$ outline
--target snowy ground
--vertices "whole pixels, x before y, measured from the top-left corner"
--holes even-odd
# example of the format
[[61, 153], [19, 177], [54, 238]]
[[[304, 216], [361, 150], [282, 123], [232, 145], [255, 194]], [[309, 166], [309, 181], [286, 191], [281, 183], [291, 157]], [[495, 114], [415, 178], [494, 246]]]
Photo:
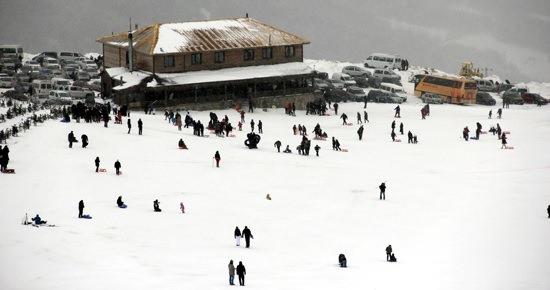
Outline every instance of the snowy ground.
[[[237, 138], [195, 138], [189, 128], [179, 132], [164, 121], [164, 117], [133, 114], [134, 131], [128, 136], [125, 125], [111, 125], [107, 130], [98, 124], [47, 122], [10, 141], [12, 175], [0, 175], [0, 268], [0, 289], [226, 289], [228, 260], [243, 261], [247, 269], [247, 287], [254, 289], [530, 289], [550, 290], [549, 259], [550, 222], [545, 213], [550, 200], [550, 155], [548, 149], [550, 130], [550, 107], [516, 106], [506, 110], [500, 125], [511, 132], [509, 142], [515, 150], [501, 150], [499, 141], [493, 135], [483, 135], [480, 141], [465, 142], [461, 137], [462, 128], [467, 125], [473, 129], [477, 120], [487, 128], [497, 122], [486, 118], [489, 107], [475, 106], [432, 105], [429, 119], [420, 121], [420, 104], [402, 104], [404, 128], [418, 135], [420, 144], [392, 143], [389, 137], [394, 105], [369, 103], [369, 120], [362, 143], [356, 137], [357, 126], [343, 126], [337, 116], [287, 116], [280, 110], [247, 114], [247, 122], [263, 120], [264, 132], [259, 150], [247, 150], [243, 144], [245, 132], [236, 132]], [[295, 154], [300, 138], [291, 134], [291, 125], [305, 124], [309, 133], [318, 121], [330, 136], [336, 136], [348, 153], [332, 151], [330, 141], [312, 141], [322, 147], [319, 157]], [[255, 238], [250, 249], [235, 247], [232, 235], [236, 225], [250, 227]], [[25, 213], [39, 214], [56, 228], [36, 228], [19, 224]], [[66, 138], [71, 129], [77, 137], [85, 133], [90, 137], [90, 147], [68, 149]], [[363, 111], [360, 102], [340, 105], [353, 122], [357, 111]], [[77, 220], [77, 202], [82, 199], [86, 202], [85, 212], [93, 216], [92, 220]], [[273, 143], [278, 139], [291, 146], [294, 154], [276, 153]], [[391, 243], [399, 263], [386, 263], [384, 249]], [[93, 160], [98, 155], [108, 173], [96, 174], [93, 170]], [[384, 180], [388, 185], [386, 202], [378, 200], [378, 186]], [[221, 169], [212, 168], [212, 156], [217, 149], [222, 155]], [[336, 267], [339, 253], [347, 254], [349, 269]], [[114, 176], [113, 164], [118, 158], [122, 163], [123, 176]], [[120, 194], [130, 207], [124, 210], [116, 208], [115, 200]], [[137, 118], [144, 120], [144, 136], [136, 136]], [[228, 115], [234, 125], [239, 115], [234, 111], [221, 111], [218, 116]], [[186, 151], [176, 149], [178, 139], [182, 137], [191, 149]], [[206, 123], [208, 112], [192, 112], [192, 116]], [[153, 199], [159, 199], [163, 213], [153, 213]], [[179, 213], [179, 201], [186, 204], [187, 214]], [[264, 199], [268, 192], [274, 200]]]

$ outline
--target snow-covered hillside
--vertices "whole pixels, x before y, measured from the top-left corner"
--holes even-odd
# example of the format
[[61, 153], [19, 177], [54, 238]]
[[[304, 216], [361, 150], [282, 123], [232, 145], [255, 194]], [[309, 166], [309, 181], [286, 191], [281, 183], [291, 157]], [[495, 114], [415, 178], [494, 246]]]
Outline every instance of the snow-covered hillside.
[[[281, 109], [247, 114], [244, 132], [236, 132], [237, 138], [194, 137], [190, 128], [180, 132], [160, 115], [155, 116], [132, 113], [133, 132], [128, 135], [126, 126], [110, 124], [108, 129], [99, 124], [47, 122], [10, 141], [10, 166], [17, 171], [14, 175], [0, 174], [0, 267], [0, 289], [224, 289], [228, 288], [227, 265], [230, 259], [243, 262], [247, 269], [246, 286], [252, 289], [513, 289], [550, 290], [550, 277], [546, 266], [549, 260], [550, 221], [545, 214], [550, 200], [550, 155], [548, 151], [550, 107], [515, 106], [505, 111], [503, 120], [487, 120], [488, 107], [474, 106], [432, 105], [429, 119], [420, 120], [420, 105], [403, 104], [401, 123], [419, 137], [419, 144], [391, 143], [390, 132], [394, 104], [368, 104], [369, 119], [363, 141], [357, 141], [357, 125], [345, 127], [337, 116], [286, 116]], [[310, 133], [316, 123], [348, 149], [348, 153], [332, 151], [330, 141], [311, 141], [322, 146], [319, 157], [297, 155], [295, 149], [301, 137], [292, 134], [291, 125], [305, 124]], [[503, 151], [495, 135], [482, 135], [481, 140], [467, 142], [460, 138], [463, 126], [474, 128], [478, 120], [487, 129], [498, 122], [506, 130], [511, 131], [508, 143], [516, 149]], [[264, 134], [257, 150], [247, 150], [243, 143], [251, 118], [264, 124]], [[250, 249], [235, 246], [233, 236], [235, 226], [251, 228], [254, 238]], [[86, 133], [90, 139], [89, 148], [67, 148], [67, 135], [72, 129], [77, 137]], [[38, 213], [56, 228], [21, 226], [25, 212], [33, 216]], [[355, 121], [355, 112], [363, 112], [362, 103], [346, 103], [339, 107]], [[292, 146], [293, 154], [277, 153], [273, 145], [277, 139]], [[77, 219], [77, 203], [82, 199], [86, 204], [85, 212], [93, 216], [91, 220]], [[386, 263], [384, 248], [392, 244], [398, 263]], [[96, 174], [92, 162], [97, 155], [108, 173]], [[385, 180], [388, 187], [385, 201], [378, 200], [378, 185]], [[234, 125], [239, 119], [236, 111], [217, 111], [218, 117], [226, 114]], [[213, 168], [212, 157], [217, 149], [222, 154], [221, 168]], [[339, 253], [347, 255], [349, 268], [337, 267]], [[138, 117], [144, 121], [144, 136], [138, 136], [135, 131]], [[192, 116], [206, 124], [208, 112], [191, 112]], [[115, 201], [120, 194], [128, 205], [128, 209], [117, 209]], [[113, 162], [121, 160], [123, 175], [114, 175]], [[159, 198], [162, 213], [153, 213], [152, 202]], [[191, 150], [175, 149], [181, 137]], [[186, 205], [186, 215], [179, 212], [180, 201]]]

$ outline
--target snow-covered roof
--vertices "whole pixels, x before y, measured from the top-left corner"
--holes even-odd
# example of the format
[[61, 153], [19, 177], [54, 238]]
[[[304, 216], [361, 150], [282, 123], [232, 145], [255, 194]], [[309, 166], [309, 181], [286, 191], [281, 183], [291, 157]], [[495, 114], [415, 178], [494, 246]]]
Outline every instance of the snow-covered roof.
[[[158, 82], [153, 78], [146, 84], [149, 88], [196, 84], [216, 82], [221, 82], [251, 79], [303, 75], [312, 73], [312, 69], [307, 65], [302, 62], [292, 62], [290, 63], [230, 68], [215, 70], [208, 70], [179, 73], [165, 73], [156, 75], [162, 82]], [[139, 71], [129, 72], [127, 68], [120, 67], [106, 69], [106, 71], [111, 78], [118, 79], [122, 78], [123, 84], [112, 88], [115, 90], [123, 90], [140, 84], [146, 78], [153, 75], [145, 71]]]
[[[156, 24], [150, 25], [133, 31], [134, 49], [146, 54], [162, 54], [179, 53], [257, 47], [290, 45], [309, 44], [308, 40], [256, 20], [251, 18], [227, 19], [191, 22]], [[128, 47], [128, 32], [98, 38], [98, 42], [121, 47]]]

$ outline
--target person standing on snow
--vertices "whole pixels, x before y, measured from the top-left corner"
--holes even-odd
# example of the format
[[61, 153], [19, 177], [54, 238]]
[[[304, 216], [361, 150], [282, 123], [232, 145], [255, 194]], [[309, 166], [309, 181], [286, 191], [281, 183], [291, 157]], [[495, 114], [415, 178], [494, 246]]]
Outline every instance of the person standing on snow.
[[240, 286], [245, 286], [245, 279], [246, 271], [245, 267], [242, 263], [242, 261], [240, 261], [239, 264], [236, 269], [237, 274], [239, 278], [239, 282]]
[[81, 200], [80, 199], [79, 204], [78, 206], [79, 212], [78, 218], [82, 218], [83, 216], [83, 209], [85, 208], [83, 200]]
[[250, 123], [251, 127], [251, 131], [254, 132], [255, 126], [254, 127], [255, 123], [253, 119], [252, 118]]
[[365, 110], [363, 114], [364, 116], [363, 117], [365, 122], [369, 122], [368, 115], [368, 114]]
[[241, 123], [244, 123], [245, 121], [245, 112], [246, 111], [242, 110], [240, 111]]
[[394, 130], [392, 130], [391, 135], [392, 141], [395, 142], [396, 140], [396, 132], [395, 134]]
[[386, 186], [384, 182], [379, 186], [380, 192], [380, 200], [385, 200], [385, 194]]
[[357, 132], [360, 142], [362, 139], [364, 129], [363, 125], [361, 125], [358, 130]]
[[385, 250], [386, 254], [387, 261], [390, 261], [392, 252], [393, 252], [392, 247], [391, 245], [388, 245]]
[[95, 171], [96, 173], [99, 172], [100, 161], [99, 157], [96, 157], [94, 161], [96, 167], [96, 171]]
[[74, 135], [73, 131], [71, 131], [68, 135], [69, 148], [72, 148], [72, 144], [77, 141]]
[[258, 125], [258, 130], [259, 134], [263, 134], [263, 125], [261, 120], [259, 120]]
[[275, 148], [276, 147], [278, 151], [278, 153], [280, 153], [281, 141], [277, 140], [274, 144]]
[[502, 144], [501, 149], [506, 149], [507, 145], [507, 137], [505, 133], [502, 133], [501, 138], [501, 142]]
[[344, 113], [343, 113], [340, 118], [343, 120], [343, 125], [347, 125], [347, 120], [348, 116]]
[[547, 212], [548, 214], [548, 218], [550, 218], [550, 205], [548, 205]]
[[362, 124], [361, 115], [358, 111], [357, 114], [357, 124]]
[[219, 163], [221, 159], [221, 157], [218, 150], [217, 152], [216, 150], [214, 157], [217, 169], [218, 167], [219, 169]]
[[316, 156], [319, 157], [319, 151], [321, 148], [318, 144], [314, 147], [315, 153], [316, 151]]
[[228, 267], [229, 273], [229, 283], [230, 285], [234, 285], [235, 267], [233, 263], [233, 260], [230, 260]]
[[246, 248], [249, 248], [250, 246], [250, 238], [254, 239], [253, 235], [252, 235], [250, 230], [246, 225], [244, 229], [243, 229], [241, 237], [244, 237], [245, 239], [246, 244]]
[[234, 231], [234, 237], [236, 240], [236, 246], [240, 246], [240, 244], [241, 234], [242, 234], [240, 230], [237, 225]]
[[116, 175], [120, 175], [121, 162], [120, 164], [119, 160], [117, 160], [114, 164], [115, 169], [116, 171]]
[[403, 135], [404, 135], [404, 126], [402, 122], [401, 121], [399, 128], [400, 134]]
[[394, 108], [395, 112], [395, 113], [394, 117], [398, 118], [402, 117], [400, 115], [400, 107], [398, 104], [396, 108]]
[[143, 123], [141, 119], [138, 119], [138, 134], [141, 135], [142, 135], [143, 125]]
[[413, 143], [413, 135], [409, 129], [408, 133], [407, 138], [408, 136], [408, 141], [409, 145], [411, 143]]
[[131, 123], [131, 119], [129, 117], [127, 120], [128, 133], [126, 134], [130, 134], [131, 128], [132, 127]]
[[490, 110], [488, 116], [489, 119], [493, 118], [492, 117], [492, 110]]
[[500, 107], [497, 111], [498, 119], [501, 119], [502, 115], [502, 110]]
[[338, 103], [334, 103], [333, 107], [335, 112], [335, 115], [338, 115], [338, 107], [339, 107]]

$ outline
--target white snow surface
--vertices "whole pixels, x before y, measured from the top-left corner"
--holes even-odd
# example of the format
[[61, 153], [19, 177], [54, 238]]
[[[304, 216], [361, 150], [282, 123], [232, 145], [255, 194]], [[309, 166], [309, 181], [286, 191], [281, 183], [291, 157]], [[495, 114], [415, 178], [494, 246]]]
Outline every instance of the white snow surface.
[[[10, 167], [16, 169], [16, 175], [0, 174], [0, 268], [0, 289], [228, 289], [227, 265], [230, 259], [243, 262], [247, 270], [247, 289], [462, 289], [550, 290], [549, 259], [550, 223], [545, 210], [550, 202], [550, 155], [548, 149], [550, 130], [550, 107], [514, 106], [505, 110], [502, 120], [487, 120], [489, 106], [431, 105], [431, 115], [425, 121], [420, 119], [421, 104], [403, 104], [401, 122], [419, 138], [419, 144], [394, 143], [389, 140], [394, 104], [368, 104], [370, 123], [366, 124], [364, 141], [357, 141], [357, 125], [344, 127], [337, 116], [307, 116], [301, 110], [296, 117], [285, 116], [282, 109], [247, 114], [244, 129], [248, 131], [250, 119], [263, 121], [264, 134], [257, 150], [247, 150], [243, 144], [246, 132], [236, 132], [236, 138], [194, 137], [190, 128], [179, 131], [160, 116], [132, 113], [133, 131], [127, 135], [126, 119], [121, 125], [47, 122], [10, 141]], [[296, 155], [295, 149], [302, 137], [292, 134], [291, 125], [305, 124], [309, 133], [317, 122], [331, 136], [336, 136], [349, 153], [332, 151], [330, 141], [312, 141], [312, 147], [321, 145], [320, 157]], [[478, 120], [486, 129], [497, 123], [510, 132], [509, 143], [515, 150], [502, 150], [496, 136], [482, 135], [481, 140], [467, 142], [461, 139], [462, 128], [467, 125], [472, 129]], [[251, 228], [254, 238], [250, 249], [235, 246], [233, 236], [235, 226]], [[86, 133], [90, 139], [90, 147], [68, 149], [66, 139], [72, 129], [77, 137]], [[37, 213], [55, 227], [34, 227], [20, 225], [25, 212], [31, 217]], [[363, 103], [344, 103], [339, 108], [354, 120], [356, 112], [363, 112]], [[275, 153], [274, 140], [291, 145], [294, 154]], [[86, 213], [94, 217], [90, 220], [77, 219], [77, 203], [83, 199]], [[398, 263], [386, 263], [384, 248], [392, 244]], [[235, 110], [215, 111], [221, 119], [226, 114], [235, 126], [239, 115]], [[92, 162], [97, 155], [108, 173], [96, 174]], [[336, 266], [339, 253], [347, 255], [349, 268], [343, 269]], [[378, 184], [387, 182], [386, 201], [378, 200]], [[221, 168], [212, 167], [212, 158], [216, 150], [221, 151]], [[137, 136], [135, 123], [139, 117], [144, 121], [144, 136]], [[191, 112], [193, 117], [207, 124], [208, 112]], [[128, 209], [117, 209], [115, 201], [120, 194], [128, 205]], [[114, 175], [113, 162], [121, 160], [123, 175]], [[175, 145], [181, 137], [191, 149], [179, 151]], [[152, 201], [159, 198], [162, 213], [152, 212]], [[185, 215], [178, 210], [181, 201], [187, 206]]]

